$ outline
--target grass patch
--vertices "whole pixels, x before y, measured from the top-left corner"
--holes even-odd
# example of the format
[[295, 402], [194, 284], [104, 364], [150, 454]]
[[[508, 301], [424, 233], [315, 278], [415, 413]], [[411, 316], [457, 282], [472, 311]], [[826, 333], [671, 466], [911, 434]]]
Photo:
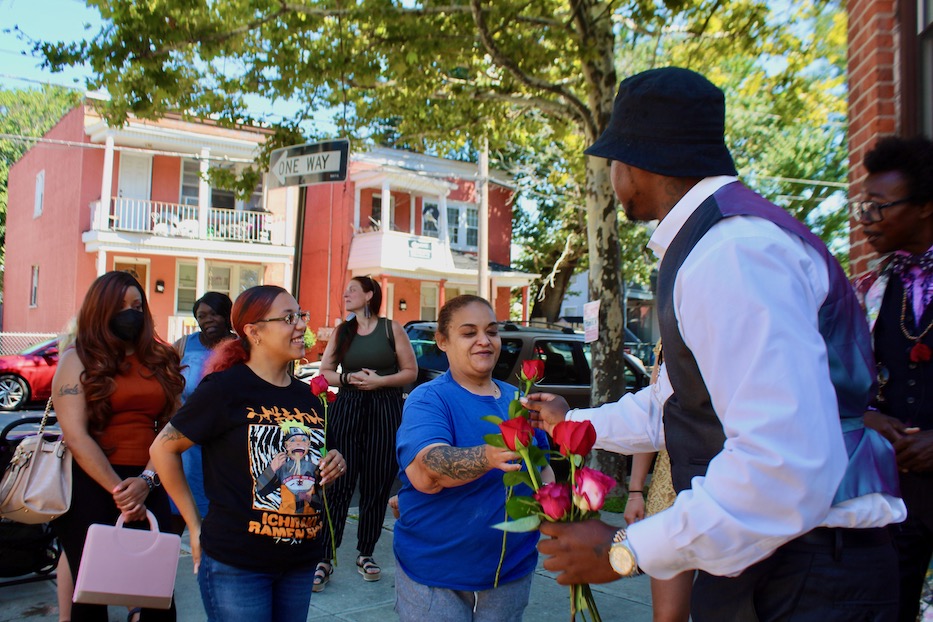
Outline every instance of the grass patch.
[[624, 513], [627, 497], [610, 497], [606, 499], [603, 507], [603, 511], [614, 513]]

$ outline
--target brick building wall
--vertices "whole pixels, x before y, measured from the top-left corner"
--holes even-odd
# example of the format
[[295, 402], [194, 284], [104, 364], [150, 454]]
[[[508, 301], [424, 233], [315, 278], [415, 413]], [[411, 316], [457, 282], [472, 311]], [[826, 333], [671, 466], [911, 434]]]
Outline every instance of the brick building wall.
[[[865, 154], [881, 136], [899, 133], [902, 104], [899, 77], [899, 53], [898, 0], [850, 0], [847, 4], [848, 17], [849, 141], [849, 196], [854, 199], [861, 195], [865, 172], [861, 164]], [[870, 262], [877, 256], [867, 244], [858, 224], [853, 221], [850, 236], [850, 262], [852, 276], [859, 276], [870, 269]]]

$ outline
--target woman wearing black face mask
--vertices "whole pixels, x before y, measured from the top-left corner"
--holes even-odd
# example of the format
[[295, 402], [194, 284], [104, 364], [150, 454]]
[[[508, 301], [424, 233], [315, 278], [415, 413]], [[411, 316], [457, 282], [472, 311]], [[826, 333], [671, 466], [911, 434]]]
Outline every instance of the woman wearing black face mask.
[[[121, 513], [126, 523], [145, 520], [147, 508], [155, 514], [163, 531], [170, 527], [169, 503], [149, 460], [148, 448], [177, 407], [184, 384], [176, 351], [155, 335], [153, 321], [141, 285], [127, 272], [109, 272], [93, 282], [78, 314], [75, 344], [62, 354], [53, 383], [53, 399], [58, 420], [74, 459], [72, 509], [52, 524], [63, 545], [73, 577], [77, 575], [88, 527], [92, 523], [114, 524]], [[107, 606], [78, 604], [72, 606], [72, 621], [107, 621]], [[140, 620], [175, 620], [174, 604], [170, 610], [142, 610]]]

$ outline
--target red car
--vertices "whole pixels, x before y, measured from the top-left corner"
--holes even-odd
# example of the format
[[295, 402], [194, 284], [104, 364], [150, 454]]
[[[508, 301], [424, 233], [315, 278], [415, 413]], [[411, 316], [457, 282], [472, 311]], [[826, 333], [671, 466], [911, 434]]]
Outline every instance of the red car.
[[57, 367], [59, 356], [58, 339], [51, 339], [30, 347], [17, 354], [0, 356], [0, 410], [7, 411], [18, 410], [30, 401], [44, 401], [50, 397], [52, 380]]

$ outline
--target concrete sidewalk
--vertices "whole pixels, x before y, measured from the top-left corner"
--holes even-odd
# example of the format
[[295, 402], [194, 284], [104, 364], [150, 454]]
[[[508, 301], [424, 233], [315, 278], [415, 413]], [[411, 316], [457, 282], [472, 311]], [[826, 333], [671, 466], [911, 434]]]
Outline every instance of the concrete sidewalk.
[[[389, 516], [384, 525], [384, 533], [373, 555], [382, 568], [382, 579], [377, 582], [365, 582], [357, 572], [355, 561], [356, 508], [351, 508], [345, 534], [345, 543], [338, 553], [338, 566], [325, 590], [312, 596], [308, 621], [337, 620], [359, 622], [385, 622], [398, 619], [394, 609], [394, 581], [395, 571], [392, 547], [393, 519]], [[0, 587], [0, 622], [16, 621], [54, 622], [58, 620], [55, 580], [45, 580]], [[647, 577], [641, 577], [592, 587], [603, 621], [651, 622], [650, 588]], [[556, 583], [552, 574], [543, 569], [539, 561], [525, 618], [536, 622], [565, 621], [569, 619], [569, 589]], [[201, 622], [206, 620], [185, 539], [176, 582], [176, 604], [179, 622]], [[110, 622], [123, 622], [126, 618], [126, 609], [110, 607]], [[625, 524], [620, 514], [604, 513], [604, 520], [615, 525]]]

